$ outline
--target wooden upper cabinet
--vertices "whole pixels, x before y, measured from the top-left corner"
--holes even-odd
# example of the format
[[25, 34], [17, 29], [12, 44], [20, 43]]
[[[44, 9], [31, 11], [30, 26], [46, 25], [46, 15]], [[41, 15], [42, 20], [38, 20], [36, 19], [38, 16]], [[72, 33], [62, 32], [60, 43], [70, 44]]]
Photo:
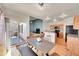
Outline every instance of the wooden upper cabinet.
[[74, 29], [79, 29], [79, 16], [75, 16], [73, 21], [74, 27]]

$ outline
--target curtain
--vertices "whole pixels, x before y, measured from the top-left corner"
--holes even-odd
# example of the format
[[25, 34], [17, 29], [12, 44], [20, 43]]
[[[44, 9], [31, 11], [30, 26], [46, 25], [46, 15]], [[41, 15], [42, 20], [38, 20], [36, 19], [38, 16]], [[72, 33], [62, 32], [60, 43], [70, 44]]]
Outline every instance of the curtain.
[[5, 42], [5, 24], [4, 15], [2, 11], [0, 9], [0, 44], [4, 44]]

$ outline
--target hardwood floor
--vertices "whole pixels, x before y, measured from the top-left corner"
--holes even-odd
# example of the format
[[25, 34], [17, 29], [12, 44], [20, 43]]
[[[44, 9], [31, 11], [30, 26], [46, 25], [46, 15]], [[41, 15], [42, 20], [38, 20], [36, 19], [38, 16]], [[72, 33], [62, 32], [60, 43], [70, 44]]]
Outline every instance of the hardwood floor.
[[0, 56], [4, 56], [6, 52], [5, 47], [2, 45], [0, 45]]
[[62, 38], [57, 38], [56, 40], [56, 44], [58, 44], [64, 46], [66, 44], [64, 39]]
[[[64, 39], [62, 38], [57, 38], [56, 41], [55, 47], [50, 51], [49, 52], [50, 57], [51, 56], [69, 56], [70, 54], [70, 53], [67, 48], [67, 46]], [[56, 55], [54, 55], [54, 54], [55, 54]]]

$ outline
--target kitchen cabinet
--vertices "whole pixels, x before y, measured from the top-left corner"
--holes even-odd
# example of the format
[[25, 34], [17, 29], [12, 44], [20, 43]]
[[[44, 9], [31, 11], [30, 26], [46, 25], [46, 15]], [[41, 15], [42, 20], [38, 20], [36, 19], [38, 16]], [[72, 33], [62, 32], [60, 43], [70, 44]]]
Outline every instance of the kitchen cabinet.
[[74, 29], [79, 29], [79, 16], [75, 16], [73, 21], [74, 27]]
[[78, 37], [74, 35], [69, 35], [67, 38], [67, 47], [69, 50], [71, 54], [71, 55], [75, 56], [79, 56], [79, 37]]

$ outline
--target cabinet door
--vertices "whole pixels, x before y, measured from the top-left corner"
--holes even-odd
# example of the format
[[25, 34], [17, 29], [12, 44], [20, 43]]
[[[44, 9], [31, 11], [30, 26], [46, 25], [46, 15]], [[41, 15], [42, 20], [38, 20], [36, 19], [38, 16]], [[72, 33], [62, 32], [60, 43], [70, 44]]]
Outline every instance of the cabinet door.
[[73, 24], [74, 22], [74, 29], [79, 29], [79, 16], [75, 16], [74, 19]]
[[75, 56], [79, 56], [79, 38], [73, 37], [68, 37], [67, 46], [67, 47], [69, 50], [71, 55]]
[[71, 48], [73, 47], [72, 44], [72, 40], [73, 38], [72, 37], [68, 37], [67, 40], [67, 48], [70, 52], [71, 55], [73, 55], [72, 52], [73, 49]]
[[73, 45], [72, 54], [78, 56], [79, 56], [79, 38], [74, 38], [72, 41], [72, 47]]

